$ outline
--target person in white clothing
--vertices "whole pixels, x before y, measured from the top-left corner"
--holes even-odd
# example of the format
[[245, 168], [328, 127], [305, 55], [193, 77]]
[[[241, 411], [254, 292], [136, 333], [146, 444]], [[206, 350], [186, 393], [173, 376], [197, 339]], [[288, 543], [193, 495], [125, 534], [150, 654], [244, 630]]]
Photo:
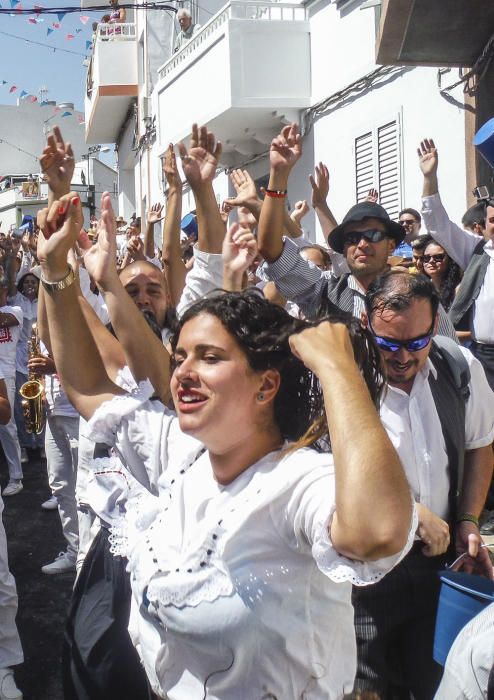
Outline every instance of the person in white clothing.
[[[2, 519], [4, 504], [0, 495], [0, 700], [22, 700], [22, 694], [16, 686], [12, 667], [22, 663], [24, 659], [21, 643], [15, 621], [18, 604], [15, 580], [9, 570], [7, 544], [6, 535]], [[11, 416], [11, 410], [5, 381], [0, 378], [0, 425], [7, 424]]]
[[7, 305], [7, 297], [8, 291], [7, 282], [4, 278], [3, 285], [0, 281], [0, 375], [4, 378], [12, 411], [11, 417], [7, 424], [0, 426], [0, 438], [8, 466], [9, 472], [9, 482], [2, 492], [3, 496], [13, 496], [20, 492], [23, 487], [22, 481], [23, 475], [21, 463], [21, 454], [17, 430], [14, 418], [16, 359], [16, 350], [21, 332], [23, 321], [23, 313], [20, 307]]
[[[193, 305], [183, 316], [173, 343], [175, 369], [170, 386], [178, 417], [149, 397], [160, 388], [162, 378], [135, 363], [133, 371], [137, 382], [150, 375], [156, 384], [128, 394], [110, 380], [79, 309], [76, 284], [67, 266], [67, 254], [78, 234], [82, 214], [78, 198], [71, 193], [38, 218], [47, 237], [40, 236], [38, 252], [47, 294], [47, 311], [54, 358], [71, 402], [90, 422], [94, 441], [112, 442], [121, 458], [126, 485], [128, 541], [119, 543], [129, 556], [133, 597], [131, 631], [155, 694], [163, 698], [215, 697], [224, 700], [264, 695], [296, 699], [309, 690], [314, 698], [338, 698], [351, 689], [355, 667], [350, 581], [365, 585], [379, 579], [398, 562], [412, 542], [416, 526], [409, 490], [399, 459], [383, 429], [362, 374], [367, 378], [374, 401], [379, 393], [377, 353], [361, 328], [326, 322], [312, 329], [252, 292], [221, 294]], [[317, 373], [323, 389], [333, 453], [325, 456], [304, 447], [323, 433], [318, 391], [311, 372]], [[145, 350], [156, 341], [137, 311], [128, 309], [127, 323]], [[62, 229], [52, 230], [50, 223], [61, 206], [68, 212]], [[240, 241], [238, 275], [242, 277], [249, 263]], [[118, 471], [118, 461], [101, 462], [102, 470]], [[116, 282], [102, 279], [108, 290]], [[359, 425], [359, 440], [350, 426]]]

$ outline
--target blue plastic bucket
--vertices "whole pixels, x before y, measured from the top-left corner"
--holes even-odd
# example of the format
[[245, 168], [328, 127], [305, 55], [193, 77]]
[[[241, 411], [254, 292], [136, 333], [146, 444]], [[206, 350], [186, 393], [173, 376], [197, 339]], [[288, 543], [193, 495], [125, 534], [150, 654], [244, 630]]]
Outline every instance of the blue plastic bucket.
[[182, 218], [180, 226], [183, 231], [189, 236], [193, 235], [197, 238], [198, 234], [198, 230], [197, 219], [195, 215], [191, 213], [188, 213]]
[[494, 582], [486, 578], [461, 572], [455, 572], [446, 570], [438, 573], [442, 582], [436, 620], [433, 657], [439, 664], [444, 665], [449, 651], [458, 634], [465, 625], [482, 610], [494, 601]]
[[478, 150], [493, 169], [494, 167], [494, 118], [492, 118], [484, 124], [477, 132], [474, 137], [473, 144]]

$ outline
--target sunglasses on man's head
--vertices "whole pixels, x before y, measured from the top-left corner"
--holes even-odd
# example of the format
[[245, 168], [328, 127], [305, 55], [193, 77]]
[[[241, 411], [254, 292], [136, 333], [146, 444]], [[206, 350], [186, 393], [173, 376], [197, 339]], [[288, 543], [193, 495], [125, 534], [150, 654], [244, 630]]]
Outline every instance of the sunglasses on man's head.
[[377, 335], [369, 319], [369, 327], [379, 348], [384, 351], [393, 353], [398, 351], [403, 348], [412, 353], [422, 350], [430, 343], [434, 329], [434, 322], [426, 334], [414, 338], [401, 341]]
[[362, 239], [362, 237], [366, 241], [372, 243], [376, 243], [381, 241], [388, 236], [386, 233], [378, 230], [372, 230], [359, 231], [351, 231], [344, 234], [344, 244], [354, 245], [358, 244]]
[[446, 253], [441, 253], [443, 254], [432, 254], [423, 255], [422, 259], [424, 263], [428, 263], [432, 261], [437, 262], [442, 262], [445, 258]]

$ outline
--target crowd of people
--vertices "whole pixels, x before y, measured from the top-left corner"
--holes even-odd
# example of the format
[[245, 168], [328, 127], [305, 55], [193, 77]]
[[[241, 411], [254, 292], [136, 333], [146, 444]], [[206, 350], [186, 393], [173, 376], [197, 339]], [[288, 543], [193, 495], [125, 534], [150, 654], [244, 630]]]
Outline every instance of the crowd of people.
[[[321, 161], [309, 177], [313, 198], [287, 209], [289, 178], [303, 151], [298, 126], [292, 123], [271, 142], [269, 184], [260, 192], [247, 169], [230, 172], [235, 195], [218, 206], [213, 187], [222, 145], [206, 127], [193, 126], [189, 145], [168, 146], [163, 165], [167, 199], [128, 222], [113, 212], [109, 193], [102, 194], [99, 218], [85, 231], [80, 198], [70, 190], [75, 155], [56, 126], [39, 161], [49, 187], [49, 203], [22, 238], [0, 236], [0, 436], [10, 476], [2, 497], [13, 499], [22, 489], [22, 462], [35, 450], [44, 450], [52, 498], [41, 506], [58, 510], [67, 550], [41, 568], [46, 575], [76, 574], [61, 663], [65, 698], [83, 700], [134, 698], [245, 700], [304, 698], [430, 699], [487, 697], [494, 689], [494, 670], [482, 679], [485, 695], [476, 695], [479, 677], [471, 665], [465, 674], [445, 672], [432, 656], [440, 582], [438, 573], [454, 562], [454, 569], [493, 580], [493, 565], [481, 538], [479, 517], [494, 506], [492, 487], [494, 423], [494, 200], [482, 200], [467, 211], [460, 227], [450, 220], [438, 193], [438, 150], [430, 138], [419, 144], [418, 158], [423, 177], [422, 212], [406, 207], [393, 222], [373, 189], [337, 223], [329, 205], [329, 170]], [[15, 622], [17, 600], [3, 525], [0, 529], [0, 700], [21, 698], [12, 669], [23, 660]], [[43, 382], [45, 399], [43, 420], [33, 428], [32, 404], [22, 405], [19, 389], [32, 380]], [[194, 217], [182, 218], [182, 181], [176, 155], [195, 200]], [[326, 239], [316, 245], [302, 226], [312, 205]], [[162, 226], [161, 246], [155, 244], [155, 226]]]

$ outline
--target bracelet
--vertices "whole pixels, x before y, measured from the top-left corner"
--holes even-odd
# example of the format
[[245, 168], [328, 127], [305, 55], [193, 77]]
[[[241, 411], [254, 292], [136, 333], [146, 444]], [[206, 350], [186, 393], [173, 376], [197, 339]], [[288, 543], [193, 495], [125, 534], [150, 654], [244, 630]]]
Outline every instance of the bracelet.
[[265, 194], [270, 197], [277, 198], [283, 198], [287, 196], [287, 190], [277, 190], [265, 189]]
[[478, 529], [479, 527], [479, 519], [474, 515], [470, 513], [463, 513], [458, 516], [456, 523], [458, 524], [462, 522], [472, 522]]
[[41, 274], [41, 282], [44, 288], [47, 292], [52, 293], [56, 291], [61, 291], [73, 284], [76, 278], [76, 275], [71, 265], [69, 263], [68, 267], [68, 271], [64, 278], [63, 278], [57, 282], [51, 282], [47, 280]]

